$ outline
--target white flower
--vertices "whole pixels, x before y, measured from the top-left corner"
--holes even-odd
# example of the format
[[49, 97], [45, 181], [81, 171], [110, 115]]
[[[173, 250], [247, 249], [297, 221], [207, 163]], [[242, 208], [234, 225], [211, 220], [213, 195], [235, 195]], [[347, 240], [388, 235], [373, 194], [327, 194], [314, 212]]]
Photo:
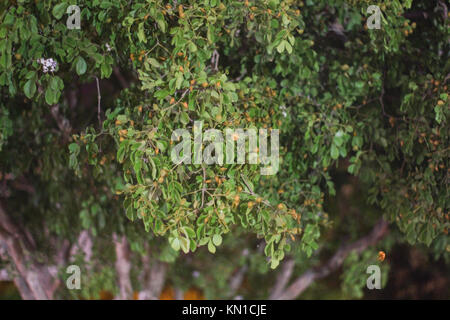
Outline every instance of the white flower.
[[283, 105], [278, 108], [283, 111], [282, 112], [283, 117], [287, 117], [287, 112], [285, 111], [286, 109], [287, 108]]
[[106, 45], [105, 45], [108, 52], [109, 52], [113, 49], [111, 47], [107, 42]]
[[46, 73], [50, 71], [51, 72], [55, 72], [58, 64], [56, 61], [51, 58], [47, 59], [41, 58], [36, 61], [43, 66], [43, 72]]

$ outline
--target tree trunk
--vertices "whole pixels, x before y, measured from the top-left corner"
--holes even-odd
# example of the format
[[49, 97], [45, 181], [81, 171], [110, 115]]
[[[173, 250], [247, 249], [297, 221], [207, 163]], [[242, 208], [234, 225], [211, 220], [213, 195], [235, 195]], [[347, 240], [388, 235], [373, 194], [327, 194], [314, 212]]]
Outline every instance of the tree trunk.
[[[47, 267], [43, 264], [39, 263], [33, 258], [32, 254], [36, 249], [31, 238], [29, 240], [30, 234], [20, 229], [6, 213], [0, 203], [0, 244], [4, 250], [5, 254], [15, 269], [15, 273], [13, 279], [23, 299], [29, 300], [33, 299], [41, 300], [52, 299], [55, 288], [54, 281]], [[24, 235], [28, 234], [28, 238]]]

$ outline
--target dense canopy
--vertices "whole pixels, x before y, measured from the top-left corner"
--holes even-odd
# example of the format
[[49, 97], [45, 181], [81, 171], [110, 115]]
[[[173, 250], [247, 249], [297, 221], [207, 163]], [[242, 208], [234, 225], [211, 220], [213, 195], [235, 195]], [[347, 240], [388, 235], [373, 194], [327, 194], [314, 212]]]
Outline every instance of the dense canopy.
[[[449, 84], [450, 76], [448, 8], [444, 1], [270, 0], [132, 1], [16, 0], [0, 2], [0, 267], [13, 280], [23, 298], [96, 298], [104, 290], [121, 299], [152, 299], [164, 294], [177, 297], [195, 287], [205, 298], [254, 298], [295, 299], [306, 290], [308, 297], [363, 297], [369, 265], [380, 265], [383, 287], [389, 280], [389, 253], [398, 244], [416, 247], [424, 253], [450, 264], [449, 129]], [[239, 129], [267, 133], [270, 152], [279, 151], [278, 169], [264, 175], [260, 159], [229, 163], [174, 163], [171, 154], [180, 141], [195, 150], [195, 129], [203, 133], [203, 144], [196, 151], [211, 151], [212, 142], [204, 134], [211, 128], [223, 133], [234, 129], [233, 142], [241, 138]], [[65, 286], [69, 264], [81, 267], [81, 290], [70, 290]], [[379, 29], [368, 26], [369, 5], [377, 5], [381, 14]], [[333, 282], [309, 285], [339, 270], [338, 285]], [[272, 134], [279, 133], [279, 150], [271, 149], [275, 145]], [[252, 153], [250, 139], [243, 146]], [[174, 135], [181, 128], [188, 135]]]

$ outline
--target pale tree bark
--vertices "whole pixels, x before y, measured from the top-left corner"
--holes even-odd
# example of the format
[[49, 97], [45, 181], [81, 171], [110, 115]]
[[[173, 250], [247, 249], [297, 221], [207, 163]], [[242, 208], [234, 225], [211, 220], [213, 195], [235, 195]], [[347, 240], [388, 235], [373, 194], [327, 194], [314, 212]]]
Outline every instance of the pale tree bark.
[[125, 236], [118, 236], [114, 233], [113, 238], [115, 243], [115, 247], [116, 257], [115, 267], [117, 274], [118, 280], [119, 294], [118, 299], [122, 300], [131, 299], [133, 293], [131, 281], [130, 276], [131, 265], [130, 258], [131, 254], [128, 242]]
[[[291, 300], [296, 298], [308, 288], [314, 281], [325, 277], [339, 268], [343, 263], [346, 257], [352, 252], [360, 253], [370, 246], [375, 244], [384, 237], [388, 230], [388, 223], [381, 218], [368, 235], [352, 243], [344, 245], [325, 263], [317, 268], [309, 269], [297, 278], [296, 278], [294, 282], [286, 288], [287, 282], [286, 277], [282, 275], [285, 268], [289, 270], [289, 266], [282, 268], [282, 273], [277, 280], [283, 283], [277, 282], [269, 299], [280, 300]], [[289, 260], [287, 263], [291, 263]]]
[[157, 300], [162, 292], [166, 277], [167, 264], [159, 261], [151, 261], [150, 256], [147, 249], [147, 254], [142, 259], [143, 264], [141, 277], [142, 285], [143, 283], [142, 289], [139, 293], [139, 300]]
[[36, 299], [41, 300], [52, 299], [55, 290], [54, 281], [46, 265], [36, 262], [32, 255], [36, 249], [31, 237], [30, 233], [25, 231], [15, 224], [11, 218], [6, 213], [2, 205], [0, 203], [0, 244], [3, 248], [8, 261], [11, 262], [16, 271], [13, 277], [15, 283], [23, 299]]
[[292, 275], [294, 269], [295, 263], [296, 262], [292, 259], [288, 259], [288, 260], [284, 262], [279, 273], [278, 274], [275, 285], [272, 290], [271, 294], [269, 298], [271, 300], [275, 299], [283, 293], [283, 291], [288, 283], [288, 282]]
[[174, 296], [175, 300], [183, 300], [184, 298], [184, 292], [183, 290], [179, 288], [175, 288], [174, 291]]
[[80, 232], [80, 233], [75, 244], [71, 246], [70, 251], [70, 256], [74, 256], [80, 253], [82, 253], [87, 266], [88, 271], [90, 268], [90, 264], [92, 257], [93, 251], [92, 246], [93, 248], [93, 240], [91, 235], [88, 230], [84, 230]]
[[[243, 282], [248, 269], [248, 266], [249, 265], [245, 264], [239, 268], [230, 278], [228, 281], [229, 285], [229, 289], [228, 296], [238, 300], [239, 296], [235, 296], [236, 292], [238, 291], [241, 286]], [[245, 258], [248, 254], [248, 249], [244, 249], [241, 254]], [[262, 252], [262, 247], [261, 245], [258, 251]]]
[[11, 277], [9, 275], [8, 271], [5, 269], [1, 269], [0, 272], [0, 281], [11, 281]]
[[229, 280], [229, 296], [232, 297], [234, 296], [241, 286], [249, 266], [245, 265], [243, 265]]

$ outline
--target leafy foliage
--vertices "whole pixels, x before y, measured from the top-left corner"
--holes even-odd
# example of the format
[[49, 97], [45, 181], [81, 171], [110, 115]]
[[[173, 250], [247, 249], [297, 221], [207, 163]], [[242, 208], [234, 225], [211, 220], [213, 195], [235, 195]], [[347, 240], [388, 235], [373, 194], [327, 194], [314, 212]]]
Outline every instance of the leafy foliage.
[[[206, 287], [210, 276], [218, 286], [206, 288], [206, 296], [223, 296], [224, 280], [239, 265], [249, 264], [253, 282], [269, 272], [261, 248], [275, 269], [287, 254], [297, 257], [299, 265], [315, 263], [318, 247], [334, 248], [340, 232], [356, 238], [381, 215], [397, 226], [396, 239], [429, 246], [436, 256], [448, 256], [450, 245], [448, 237], [450, 198], [448, 192], [449, 174], [448, 19], [434, 2], [392, 0], [379, 2], [382, 12], [382, 28], [376, 31], [365, 28], [367, 1], [215, 0], [169, 2], [165, 1], [82, 1], [80, 31], [66, 28], [66, 8], [77, 1], [18, 1], [0, 3], [0, 176], [26, 177], [36, 190], [30, 197], [14, 189], [4, 195], [14, 217], [29, 226], [44, 249], [47, 237], [40, 232], [43, 225], [60, 238], [72, 241], [81, 230], [89, 230], [97, 239], [98, 261], [111, 265], [115, 253], [105, 249], [114, 233], [125, 234], [134, 252], [144, 254], [149, 243], [155, 258], [168, 262], [182, 261], [184, 270], [201, 269], [206, 275], [193, 280], [195, 285]], [[203, 129], [258, 128], [281, 129], [280, 171], [274, 176], [260, 176], [260, 165], [176, 165], [171, 161], [172, 131], [182, 128], [192, 129], [195, 121], [203, 120]], [[338, 214], [334, 203], [342, 185], [357, 182], [360, 213], [355, 217]], [[101, 101], [83, 99], [80, 87], [97, 79], [102, 84]], [[364, 264], [354, 257], [344, 278], [348, 289], [356, 284], [355, 270]], [[39, 60], [53, 58], [57, 63], [55, 72], [44, 72]], [[428, 12], [429, 18], [411, 22], [408, 12]], [[184, 256], [193, 251], [197, 262], [186, 262]], [[126, 86], [120, 89], [117, 80], [125, 76]], [[174, 265], [172, 279], [181, 277]], [[352, 295], [361, 297], [361, 290], [352, 289]], [[115, 89], [105, 93], [106, 82]], [[247, 255], [241, 256], [241, 248], [247, 248]]]

